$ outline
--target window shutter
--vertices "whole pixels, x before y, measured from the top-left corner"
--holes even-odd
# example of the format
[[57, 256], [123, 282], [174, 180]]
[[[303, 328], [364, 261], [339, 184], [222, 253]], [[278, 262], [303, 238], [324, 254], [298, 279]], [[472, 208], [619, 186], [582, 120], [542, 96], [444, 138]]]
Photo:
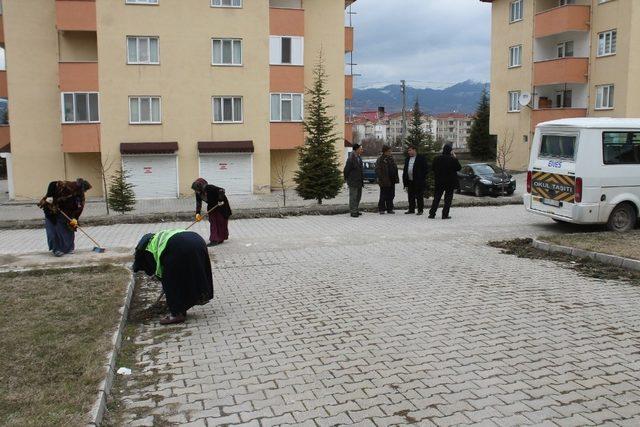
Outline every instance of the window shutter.
[[273, 35], [270, 39], [270, 64], [281, 64], [281, 38]]

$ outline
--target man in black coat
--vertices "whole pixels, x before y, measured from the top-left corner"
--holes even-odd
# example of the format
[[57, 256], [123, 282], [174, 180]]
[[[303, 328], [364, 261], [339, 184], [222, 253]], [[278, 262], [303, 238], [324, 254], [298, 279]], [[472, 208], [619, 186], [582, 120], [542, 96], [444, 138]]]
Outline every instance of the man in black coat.
[[435, 182], [435, 193], [433, 203], [429, 214], [429, 218], [434, 219], [443, 194], [444, 192], [444, 206], [442, 212], [442, 219], [450, 219], [449, 213], [453, 197], [454, 190], [458, 185], [458, 179], [457, 172], [461, 170], [461, 166], [452, 150], [452, 146], [448, 144], [443, 147], [443, 153], [434, 159], [433, 166]]
[[361, 156], [364, 150], [363, 147], [358, 144], [354, 144], [353, 149], [346, 163], [343, 171], [344, 177], [349, 189], [349, 207], [351, 216], [356, 218], [360, 216], [359, 205], [362, 195], [362, 189], [364, 185], [363, 162]]
[[428, 164], [425, 157], [417, 154], [416, 146], [411, 145], [408, 149], [408, 156], [405, 160], [403, 175], [403, 185], [408, 194], [409, 210], [404, 214], [412, 214], [416, 213], [416, 203], [417, 205], [417, 215], [422, 215], [424, 208], [424, 194], [426, 190], [428, 171]]

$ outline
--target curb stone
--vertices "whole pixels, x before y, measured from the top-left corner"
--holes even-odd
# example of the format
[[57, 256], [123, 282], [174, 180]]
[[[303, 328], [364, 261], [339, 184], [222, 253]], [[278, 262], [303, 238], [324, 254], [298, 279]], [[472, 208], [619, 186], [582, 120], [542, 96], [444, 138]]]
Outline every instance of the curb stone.
[[112, 348], [107, 357], [107, 364], [104, 366], [105, 376], [100, 384], [97, 398], [94, 403], [90, 412], [89, 417], [88, 426], [100, 426], [106, 409], [107, 399], [111, 389], [116, 372], [116, 359], [122, 343], [123, 334], [127, 319], [135, 285], [135, 278], [133, 272], [131, 272], [130, 279], [124, 299], [124, 303], [120, 311], [121, 315], [120, 321], [117, 329], [112, 336]]
[[640, 260], [631, 259], [613, 255], [596, 252], [570, 247], [552, 244], [535, 239], [531, 242], [533, 247], [539, 250], [550, 253], [561, 253], [579, 258], [589, 258], [605, 264], [611, 265], [629, 270], [640, 271]]

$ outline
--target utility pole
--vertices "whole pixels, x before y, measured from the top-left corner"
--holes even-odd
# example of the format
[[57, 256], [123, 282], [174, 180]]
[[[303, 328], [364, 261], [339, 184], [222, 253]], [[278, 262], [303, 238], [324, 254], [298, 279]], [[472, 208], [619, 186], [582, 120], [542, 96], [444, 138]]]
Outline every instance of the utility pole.
[[405, 142], [407, 133], [407, 126], [406, 103], [406, 82], [405, 80], [401, 80], [401, 84], [402, 100], [403, 104], [402, 109], [402, 145]]

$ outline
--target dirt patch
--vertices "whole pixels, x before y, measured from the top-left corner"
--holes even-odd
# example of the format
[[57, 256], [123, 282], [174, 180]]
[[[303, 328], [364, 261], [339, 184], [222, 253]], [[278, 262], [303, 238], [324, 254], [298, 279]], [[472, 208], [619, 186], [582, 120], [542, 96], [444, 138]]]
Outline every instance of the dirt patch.
[[640, 285], [640, 272], [631, 271], [618, 267], [613, 266], [588, 258], [580, 258], [560, 253], [549, 253], [535, 248], [531, 245], [532, 239], [527, 238], [502, 241], [495, 241], [489, 242], [489, 246], [502, 249], [502, 253], [513, 255], [523, 258], [546, 260], [556, 262], [567, 268], [571, 268], [583, 276], [593, 278], [605, 280], [624, 280], [635, 285]]
[[0, 407], [0, 425], [86, 425], [88, 414], [96, 399], [99, 385], [105, 374], [106, 355], [112, 348], [111, 338], [120, 318], [120, 312], [130, 275], [126, 268], [111, 266], [101, 266], [72, 269], [52, 269], [0, 274], [0, 299], [2, 306], [0, 313]]
[[640, 260], [640, 231], [634, 231], [626, 233], [606, 232], [581, 233], [571, 234], [562, 234], [546, 236], [541, 236], [539, 240], [563, 246], [573, 247], [589, 251], [602, 253]]

